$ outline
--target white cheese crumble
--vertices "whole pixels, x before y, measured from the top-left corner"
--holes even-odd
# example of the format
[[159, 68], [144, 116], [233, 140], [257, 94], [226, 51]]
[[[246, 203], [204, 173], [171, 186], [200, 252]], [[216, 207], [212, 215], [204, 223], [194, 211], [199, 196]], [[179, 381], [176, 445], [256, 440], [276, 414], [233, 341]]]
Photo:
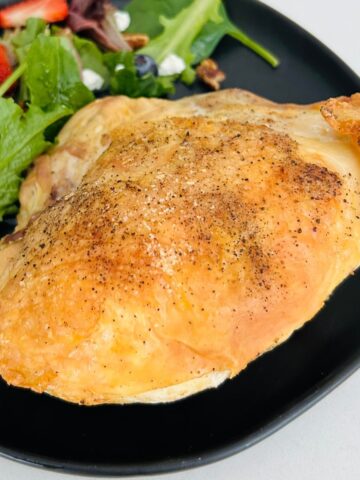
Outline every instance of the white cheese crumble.
[[117, 27], [120, 32], [126, 31], [129, 26], [131, 22], [131, 18], [128, 12], [124, 11], [118, 11], [114, 12], [114, 17]]
[[182, 58], [175, 54], [169, 54], [161, 63], [159, 66], [159, 75], [161, 76], [165, 76], [177, 74], [181, 74], [186, 68], [186, 64]]
[[125, 69], [125, 66], [122, 64], [117, 64], [115, 67], [115, 72], [121, 71], [121, 70]]
[[100, 90], [104, 83], [104, 79], [97, 73], [94, 71], [90, 69], [83, 69], [82, 72], [82, 80], [85, 85], [88, 89], [92, 91], [96, 90]]

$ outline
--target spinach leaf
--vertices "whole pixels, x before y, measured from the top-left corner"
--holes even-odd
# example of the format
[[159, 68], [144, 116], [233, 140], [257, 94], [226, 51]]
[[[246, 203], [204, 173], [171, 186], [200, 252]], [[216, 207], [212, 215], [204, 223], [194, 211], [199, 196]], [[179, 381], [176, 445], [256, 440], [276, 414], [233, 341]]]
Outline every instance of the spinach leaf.
[[224, 7], [222, 4], [220, 7], [220, 14], [222, 18], [222, 21], [216, 23], [212, 22], [208, 22], [204, 27], [195, 40], [193, 44], [191, 49], [193, 53], [194, 57], [193, 64], [199, 64], [202, 60], [210, 57], [220, 41], [228, 32], [229, 27], [228, 23], [224, 18], [224, 14], [226, 19], [227, 17], [226, 12]]
[[210, 22], [205, 26], [196, 39], [192, 46], [192, 51], [194, 55], [194, 63], [196, 64], [200, 62], [204, 59], [210, 57], [220, 41], [225, 35], [229, 35], [243, 44], [267, 61], [271, 66], [276, 67], [279, 65], [279, 60], [270, 52], [248, 36], [233, 23], [230, 20], [226, 11], [224, 4], [221, 4], [219, 14], [222, 20], [216, 23]]
[[34, 158], [45, 150], [50, 145], [44, 138], [44, 130], [59, 119], [69, 115], [73, 112], [67, 108], [62, 106], [58, 106], [47, 112], [42, 111], [38, 106], [30, 106], [29, 110], [25, 113], [12, 99], [6, 99], [0, 98], [0, 221], [5, 214], [16, 212], [16, 207], [15, 202], [17, 201], [19, 187], [22, 180], [21, 174], [31, 163]]
[[32, 67], [27, 68], [24, 77], [25, 82], [30, 94], [31, 103], [45, 109], [50, 108], [56, 105], [62, 105], [67, 106], [76, 111], [94, 99], [93, 93], [82, 83], [79, 68], [75, 59], [66, 46], [66, 40], [60, 37], [52, 37], [40, 34], [32, 43], [25, 59], [27, 65]]

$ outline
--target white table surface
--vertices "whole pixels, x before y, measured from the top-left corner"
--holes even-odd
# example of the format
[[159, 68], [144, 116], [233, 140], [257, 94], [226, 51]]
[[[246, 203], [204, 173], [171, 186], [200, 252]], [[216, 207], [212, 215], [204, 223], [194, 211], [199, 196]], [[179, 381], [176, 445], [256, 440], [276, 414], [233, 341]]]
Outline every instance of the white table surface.
[[[312, 480], [358, 480], [360, 476], [360, 370], [328, 396], [311, 409], [278, 432], [255, 446], [232, 457], [217, 463], [190, 471], [167, 475], [148, 477], [152, 480]], [[359, 30], [360, 8], [360, 0], [265, 0], [268, 4], [281, 11], [314, 34], [349, 64], [360, 75], [360, 35]], [[59, 474], [33, 468], [0, 458], [0, 480], [71, 480], [81, 478], [71, 475]]]

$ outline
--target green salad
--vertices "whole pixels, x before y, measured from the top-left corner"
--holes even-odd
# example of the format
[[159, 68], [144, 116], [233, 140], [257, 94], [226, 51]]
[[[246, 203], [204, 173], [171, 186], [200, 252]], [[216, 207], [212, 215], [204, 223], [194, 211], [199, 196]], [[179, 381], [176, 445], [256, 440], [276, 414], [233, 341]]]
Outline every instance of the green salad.
[[[163, 97], [174, 93], [178, 81], [189, 85], [200, 79], [217, 89], [225, 74], [215, 62], [207, 63], [223, 36], [229, 35], [250, 49], [275, 68], [279, 62], [274, 55], [250, 38], [231, 21], [221, 0], [131, 0], [122, 11], [106, 0], [74, 0], [70, 3], [63, 0], [28, 0], [0, 10], [0, 26], [3, 30], [0, 42], [0, 220], [6, 215], [16, 213], [19, 190], [24, 174], [35, 158], [53, 144], [60, 129], [73, 114], [98, 96], [109, 95], [126, 95], [132, 97]], [[207, 81], [206, 75], [209, 68], [217, 70], [211, 77], [216, 81]], [[33, 7], [35, 16], [29, 15]]]

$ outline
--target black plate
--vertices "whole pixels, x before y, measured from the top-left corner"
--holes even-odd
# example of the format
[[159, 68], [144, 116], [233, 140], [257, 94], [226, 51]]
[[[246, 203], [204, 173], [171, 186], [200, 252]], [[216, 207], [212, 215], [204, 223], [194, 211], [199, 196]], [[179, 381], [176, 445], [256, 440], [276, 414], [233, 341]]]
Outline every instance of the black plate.
[[[23, 461], [60, 470], [103, 475], [130, 475], [164, 472], [194, 467], [220, 459], [246, 448], [275, 431], [313, 404], [347, 377], [360, 365], [360, 278], [359, 273], [343, 283], [315, 319], [293, 335], [289, 341], [257, 360], [235, 379], [218, 388], [172, 404], [148, 406], [144, 405], [84, 407], [75, 406], [45, 395], [39, 395], [0, 383], [0, 451], [5, 455]], [[274, 51], [282, 60], [281, 68], [274, 71], [260, 59], [230, 39], [223, 40], [215, 56], [229, 76], [224, 87], [242, 87], [275, 100], [305, 103], [343, 94], [347, 95], [360, 90], [360, 80], [345, 64], [310, 35], [282, 16], [260, 3], [251, 0], [235, 1], [227, 1], [231, 17], [252, 35]], [[203, 91], [200, 85], [189, 90], [183, 87], [178, 89], [178, 96]], [[3, 225], [3, 234], [7, 227]]]

